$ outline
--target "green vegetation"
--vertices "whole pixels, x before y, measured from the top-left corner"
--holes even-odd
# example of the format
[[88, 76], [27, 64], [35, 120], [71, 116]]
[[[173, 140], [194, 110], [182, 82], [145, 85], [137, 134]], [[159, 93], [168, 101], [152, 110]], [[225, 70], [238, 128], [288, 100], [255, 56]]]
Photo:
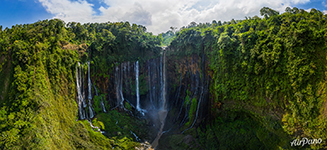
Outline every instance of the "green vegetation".
[[[114, 63], [120, 63], [126, 61], [134, 61], [139, 60], [140, 64], [149, 58], [158, 56], [161, 49], [160, 47], [162, 39], [160, 36], [155, 36], [150, 33], [145, 32], [146, 28], [142, 26], [137, 26], [136, 24], [130, 25], [129, 22], [119, 22], [115, 23], [100, 23], [84, 24], [83, 30], [89, 34], [81, 38], [86, 39], [90, 39], [87, 41], [93, 41], [88, 43], [89, 44], [88, 51], [90, 59], [92, 59], [95, 64], [94, 72], [101, 74], [108, 74], [108, 69], [110, 69]], [[75, 29], [74, 25], [70, 28]]]
[[[327, 140], [325, 107], [326, 89], [326, 56], [327, 16], [317, 10], [313, 9], [309, 12], [295, 8], [287, 8], [285, 13], [281, 14], [269, 8], [264, 7], [260, 10], [263, 20], [257, 16], [243, 20], [234, 20], [221, 24], [207, 24], [191, 25], [176, 33], [176, 37], [171, 43], [172, 53], [181, 56], [193, 54], [199, 55], [205, 53], [209, 61], [210, 70], [205, 71], [211, 75], [210, 92], [212, 96], [211, 100], [210, 123], [203, 132], [208, 136], [199, 140], [209, 148], [229, 148], [236, 149], [244, 147], [251, 149], [269, 149], [286, 148], [290, 141], [298, 137], [303, 137]], [[311, 145], [311, 148], [326, 148], [326, 143], [318, 145]], [[243, 144], [230, 142], [242, 137]], [[215, 108], [213, 104], [221, 103], [223, 108]], [[217, 139], [215, 141], [205, 143], [209, 139]], [[256, 143], [260, 140], [259, 145], [245, 143]], [[240, 112], [246, 112], [246, 116]], [[275, 140], [263, 140], [265, 139], [277, 139]], [[268, 133], [267, 137], [262, 136]], [[215, 143], [219, 145], [209, 145]], [[255, 125], [259, 124], [258, 129]]]
[[97, 115], [97, 117], [99, 121], [103, 122], [105, 131], [106, 132], [106, 136], [115, 139], [123, 139], [127, 138], [129, 142], [125, 144], [130, 144], [129, 149], [133, 148], [139, 144], [135, 142], [132, 141], [137, 141], [136, 137], [131, 133], [133, 132], [139, 138], [141, 137], [147, 139], [149, 138], [149, 132], [148, 128], [145, 123], [147, 121], [136, 118], [135, 118], [124, 112], [119, 112], [115, 110], [111, 111], [107, 112], [109, 113], [101, 113]]
[[[0, 132], [0, 149], [43, 149], [47, 147], [50, 149], [111, 149], [112, 146], [123, 149], [129, 149], [136, 145], [128, 138], [110, 139], [98, 132], [93, 131], [87, 121], [77, 121], [77, 106], [75, 100], [76, 86], [75, 82], [76, 62], [86, 62], [86, 60], [93, 59], [92, 64], [96, 63], [94, 69], [105, 75], [106, 69], [111, 68], [114, 62], [120, 62], [128, 60], [145, 60], [152, 55], [158, 54], [159, 47], [156, 45], [161, 45], [161, 38], [146, 32], [144, 26], [131, 25], [127, 22], [113, 23], [90, 24], [70, 23], [66, 24], [59, 19], [39, 21], [33, 24], [16, 25], [11, 28], [0, 31], [0, 85]], [[95, 98], [95, 109], [98, 114], [101, 109], [99, 102], [105, 95], [101, 95]], [[95, 124], [102, 128], [106, 127], [102, 123], [95, 120]]]
[[[235, 111], [230, 110], [225, 112], [224, 116], [216, 118], [214, 123], [206, 126], [207, 130], [203, 133], [199, 128], [198, 130], [201, 144], [211, 149], [226, 149], [230, 148], [235, 149], [277, 149], [279, 145], [285, 145], [284, 150], [285, 148], [289, 149], [291, 148], [287, 139], [281, 128], [277, 122], [276, 124], [276, 120], [271, 120], [267, 119], [262, 122], [259, 121], [261, 120], [260, 116], [256, 116], [253, 114], [248, 114], [251, 112]], [[275, 130], [273, 132], [269, 130]]]
[[98, 96], [95, 95], [93, 99], [94, 103], [93, 107], [95, 112], [98, 114], [98, 113], [102, 112], [101, 103], [102, 99], [103, 100], [105, 96], [106, 95], [102, 94]]
[[[0, 74], [8, 77], [11, 83], [7, 83], [7, 91], [4, 95], [3, 103], [1, 104], [0, 129], [1, 133], [0, 144], [0, 149], [16, 149], [23, 146], [28, 149], [40, 149], [43, 147], [48, 147], [53, 149], [64, 148], [77, 147], [82, 139], [76, 133], [82, 129], [75, 120], [77, 112], [76, 102], [74, 102], [75, 96], [74, 72], [75, 62], [79, 59], [76, 51], [61, 49], [60, 45], [64, 40], [68, 40], [69, 35], [61, 22], [57, 20], [48, 20], [29, 25], [18, 25], [0, 32], [1, 36], [7, 37], [1, 40], [1, 53], [4, 58], [1, 63], [10, 68], [3, 67]], [[95, 145], [91, 143], [86, 147], [106, 147], [106, 145]], [[73, 128], [76, 131], [72, 132]]]
[[162, 36], [163, 42], [162, 40], [162, 45], [165, 46], [171, 45], [170, 44], [171, 42], [175, 36], [174, 29], [175, 28], [171, 27], [172, 30], [170, 30], [165, 33], [162, 33], [158, 36]]
[[[198, 105], [203, 98], [189, 92], [190, 83], [183, 83], [185, 88], [179, 91], [187, 91], [183, 105], [189, 120], [181, 129], [189, 128], [195, 121], [194, 127], [183, 134], [163, 136], [163, 141], [170, 144], [162, 146], [172, 149], [291, 149], [289, 142], [296, 138], [322, 139], [323, 143], [315, 145], [307, 145], [303, 148], [326, 149], [327, 133], [326, 71], [327, 47], [327, 15], [313, 8], [310, 12], [295, 8], [287, 8], [283, 14], [264, 6], [260, 11], [262, 18], [256, 16], [242, 20], [231, 20], [230, 22], [192, 23], [176, 32], [173, 27], [167, 32], [157, 36], [147, 32], [145, 27], [127, 22], [82, 24], [73, 22], [67, 24], [57, 19], [40, 21], [33, 24], [18, 25], [0, 31], [0, 149], [82, 149], [133, 149], [139, 145], [133, 133], [144, 139], [150, 139], [148, 122], [134, 117], [126, 112], [118, 112], [116, 109], [112, 110], [105, 99], [111, 96], [106, 91], [115, 65], [127, 61], [134, 62], [138, 60], [142, 66], [147, 60], [160, 56], [161, 46], [170, 45], [166, 56], [176, 59], [185, 59], [189, 56], [199, 56], [199, 65], [187, 65], [194, 71], [199, 67], [200, 85], [205, 84], [203, 80], [210, 77], [210, 97], [204, 110], [208, 110], [206, 118], [195, 117]], [[91, 128], [89, 122], [85, 120], [78, 121], [78, 109], [76, 103], [76, 63], [90, 61], [92, 65], [92, 81], [100, 81], [103, 83], [95, 83], [99, 90], [100, 96], [94, 96], [94, 109], [98, 116], [91, 122], [106, 132], [104, 135]], [[171, 80], [174, 91], [182, 84], [183, 67], [176, 64], [177, 79]], [[140, 94], [145, 96], [148, 91], [147, 74], [140, 74]], [[100, 102], [102, 98], [106, 103], [107, 113], [102, 113]], [[131, 80], [132, 94], [136, 93], [135, 88]], [[132, 111], [132, 107], [126, 103], [127, 110]], [[188, 71], [186, 76], [191, 77]]]
[[191, 96], [191, 93], [188, 89], [186, 92], [187, 94], [185, 98], [185, 100], [183, 106], [184, 108], [188, 110], [188, 115], [189, 121], [184, 125], [188, 127], [189, 125], [190, 127], [192, 123], [193, 123], [195, 114], [197, 107], [197, 100], [194, 96], [191, 100], [190, 94]]

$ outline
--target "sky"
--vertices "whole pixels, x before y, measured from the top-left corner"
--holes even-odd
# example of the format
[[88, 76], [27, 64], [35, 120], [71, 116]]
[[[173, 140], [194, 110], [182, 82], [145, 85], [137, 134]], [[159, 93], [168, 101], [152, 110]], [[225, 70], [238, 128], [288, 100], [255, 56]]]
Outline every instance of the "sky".
[[36, 22], [40, 20], [57, 18], [67, 22], [78, 22], [82, 23], [95, 22], [113, 22], [128, 21], [136, 24], [145, 26], [150, 33], [157, 34], [168, 31], [172, 27], [180, 28], [183, 26], [187, 26], [190, 22], [203, 23], [209, 22], [210, 24], [213, 20], [220, 21], [229, 21], [233, 19], [238, 20], [247, 17], [260, 16], [260, 9], [263, 7], [268, 7], [283, 13], [286, 7], [295, 7], [309, 11], [314, 8], [327, 14], [327, 1], [321, 0], [275, 0], [271, 1], [265, 0], [177, 0], [91, 0], [0, 0], [0, 24], [3, 28], [18, 24], [27, 24]]

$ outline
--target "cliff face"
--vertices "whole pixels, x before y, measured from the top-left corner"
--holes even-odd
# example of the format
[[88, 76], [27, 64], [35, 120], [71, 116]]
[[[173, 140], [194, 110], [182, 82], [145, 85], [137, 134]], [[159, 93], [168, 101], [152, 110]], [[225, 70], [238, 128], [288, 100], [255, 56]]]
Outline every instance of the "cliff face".
[[192, 54], [193, 55], [178, 57], [173, 55], [169, 56], [167, 64], [168, 64], [168, 83], [169, 91], [169, 108], [173, 111], [170, 113], [172, 121], [178, 124], [180, 128], [185, 125], [185, 127], [189, 127], [198, 126], [209, 114], [209, 110], [208, 110], [210, 102], [209, 95], [210, 78], [209, 74], [208, 63], [206, 55], [202, 55]]
[[[269, 109], [262, 107], [254, 106], [246, 102], [242, 103], [232, 99], [224, 101], [215, 99], [212, 95], [214, 92], [210, 90], [212, 82], [213, 71], [209, 67], [210, 61], [207, 54], [195, 54], [180, 56], [170, 53], [166, 58], [166, 67], [164, 68], [162, 56], [139, 63], [139, 67], [137, 72], [136, 62], [124, 62], [119, 64], [115, 64], [105, 77], [99, 77], [96, 72], [93, 77], [96, 86], [108, 88], [99, 90], [107, 94], [105, 98], [105, 106], [122, 111], [129, 105], [133, 105], [132, 114], [142, 118], [142, 112], [145, 112], [145, 118], [153, 125], [155, 129], [151, 130], [150, 136], [144, 139], [151, 141], [155, 139], [156, 135], [159, 131], [159, 127], [164, 123], [159, 119], [163, 106], [163, 78], [166, 78], [167, 117], [165, 118], [163, 130], [161, 138], [159, 142], [158, 148], [167, 149], [175, 147], [200, 149], [200, 146], [206, 145], [217, 146], [218, 142], [211, 139], [213, 137], [223, 137], [230, 135], [239, 142], [243, 140], [247, 142], [254, 143], [267, 144], [270, 137], [276, 140], [266, 147], [277, 145], [283, 145], [285, 141], [289, 140], [287, 135], [281, 127], [282, 112], [280, 112], [281, 108]], [[139, 89], [140, 105], [141, 112], [137, 110], [137, 89]], [[139, 88], [137, 85], [136, 73], [139, 73]], [[221, 141], [227, 146], [234, 142]], [[265, 122], [274, 126], [272, 127], [268, 126], [261, 122]], [[176, 145], [176, 140], [181, 141], [181, 145]], [[259, 137], [265, 137], [265, 140], [259, 141]], [[264, 135], [269, 132], [269, 137]], [[166, 69], [166, 75], [162, 72]], [[122, 106], [119, 104], [124, 100]], [[235, 126], [229, 129], [228, 126]], [[237, 133], [240, 129], [241, 134]], [[168, 48], [167, 51], [173, 51]], [[155, 140], [155, 146], [157, 141]]]
[[[140, 62], [124, 62], [114, 64], [107, 74], [103, 75], [98, 72], [93, 73], [92, 80], [101, 93], [105, 94], [105, 105], [111, 109], [115, 109], [123, 111], [130, 105], [132, 106], [132, 113], [136, 116], [142, 117], [144, 114], [146, 119], [152, 123], [157, 129], [164, 123], [163, 129], [165, 132], [170, 131], [173, 133], [184, 132], [194, 127], [198, 128], [200, 124], [205, 125], [204, 121], [209, 115], [210, 106], [209, 93], [209, 84], [210, 80], [207, 56], [203, 55], [191, 54], [193, 55], [178, 57], [173, 55], [161, 56]], [[160, 120], [160, 112], [166, 109], [168, 113], [164, 120]], [[147, 139], [151, 142], [159, 131], [155, 130], [151, 134], [152, 139]], [[139, 96], [139, 105], [137, 102]], [[168, 48], [166, 51], [170, 51]]]
[[[111, 108], [120, 107], [120, 102], [124, 100], [136, 107], [137, 105], [137, 89], [139, 87], [140, 104], [140, 108], [150, 111], [152, 109], [161, 109], [163, 104], [163, 84], [165, 75], [163, 69], [165, 69], [167, 73], [166, 74], [167, 84], [166, 88], [167, 92], [166, 96], [167, 98], [167, 105], [169, 109], [180, 109], [182, 105], [189, 107], [193, 98], [203, 102], [202, 106], [208, 102], [209, 84], [209, 78], [207, 71], [203, 72], [201, 66], [205, 69], [208, 65], [204, 62], [201, 62], [201, 57], [197, 55], [190, 56], [186, 56], [181, 58], [177, 58], [173, 56], [166, 56], [166, 68], [163, 68], [163, 56], [156, 58], [147, 60], [144, 62], [140, 62], [138, 71], [139, 75], [138, 80], [140, 85], [137, 87], [136, 70], [136, 62], [125, 62], [118, 64], [118, 63], [113, 66], [111, 70], [108, 70], [108, 74], [100, 77], [95, 72], [92, 80], [94, 80], [96, 85], [100, 90], [100, 93], [106, 93], [106, 102]], [[185, 97], [189, 97], [189, 104], [184, 104], [185, 100]], [[204, 110], [200, 111], [201, 116], [204, 116]], [[198, 104], [193, 102], [196, 106]]]

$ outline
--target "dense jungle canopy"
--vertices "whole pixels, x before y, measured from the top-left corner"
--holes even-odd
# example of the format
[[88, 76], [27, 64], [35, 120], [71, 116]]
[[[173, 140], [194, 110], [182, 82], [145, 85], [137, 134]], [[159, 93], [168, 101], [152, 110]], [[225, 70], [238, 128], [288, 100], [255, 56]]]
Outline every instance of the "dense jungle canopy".
[[[163, 55], [162, 47], [166, 46], [169, 111], [167, 118], [174, 130], [162, 137], [158, 149], [295, 149], [300, 148], [327, 149], [327, 95], [326, 91], [327, 75], [326, 65], [327, 53], [327, 15], [313, 8], [310, 12], [301, 9], [288, 7], [283, 14], [264, 6], [260, 11], [261, 16], [247, 17], [243, 20], [232, 20], [227, 22], [215, 21], [208, 23], [192, 23], [177, 30], [173, 27], [165, 33], [154, 35], [146, 31], [146, 27], [126, 22], [89, 23], [83, 24], [72, 22], [66, 23], [60, 19], [43, 20], [32, 24], [16, 25], [11, 28], [0, 29], [0, 149], [134, 149], [146, 140], [151, 140], [151, 136], [147, 134], [149, 128], [147, 120], [138, 117], [130, 103], [124, 102], [127, 111], [116, 109], [112, 102], [115, 98], [109, 94], [115, 90], [108, 87], [115, 87], [113, 82], [115, 67], [126, 62], [140, 62], [140, 88], [141, 100], [151, 91], [148, 87], [148, 72], [145, 66], [151, 67], [151, 62]], [[92, 90], [96, 115], [91, 122], [106, 132], [105, 134], [95, 131], [86, 120], [79, 120], [76, 96], [76, 64], [83, 61], [85, 69], [87, 60], [91, 62], [91, 79], [99, 92], [99, 96]], [[290, 141], [305, 138], [312, 139], [322, 139], [321, 143], [302, 146], [291, 146]], [[135, 87], [133, 79], [132, 85], [124, 86], [122, 94], [135, 96], [135, 91], [128, 92], [128, 87]], [[104, 98], [108, 112], [101, 112], [99, 100]], [[138, 141], [133, 134], [137, 134], [142, 139]], [[126, 74], [125, 78], [133, 78]]]

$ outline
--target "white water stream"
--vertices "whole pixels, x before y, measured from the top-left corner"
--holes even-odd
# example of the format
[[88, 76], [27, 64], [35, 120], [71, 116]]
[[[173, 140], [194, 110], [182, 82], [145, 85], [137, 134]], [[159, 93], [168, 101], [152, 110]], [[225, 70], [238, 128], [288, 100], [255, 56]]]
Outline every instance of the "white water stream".
[[162, 104], [161, 108], [158, 112], [158, 116], [161, 124], [161, 126], [156, 138], [155, 139], [152, 143], [152, 148], [154, 148], [155, 150], [159, 143], [159, 140], [163, 133], [163, 129], [165, 124], [165, 120], [168, 113], [169, 112], [165, 109], [167, 108], [166, 103], [166, 74], [165, 57], [165, 49], [163, 52], [163, 61], [161, 65], [163, 64], [162, 71], [162, 77], [161, 81], [162, 89]]

